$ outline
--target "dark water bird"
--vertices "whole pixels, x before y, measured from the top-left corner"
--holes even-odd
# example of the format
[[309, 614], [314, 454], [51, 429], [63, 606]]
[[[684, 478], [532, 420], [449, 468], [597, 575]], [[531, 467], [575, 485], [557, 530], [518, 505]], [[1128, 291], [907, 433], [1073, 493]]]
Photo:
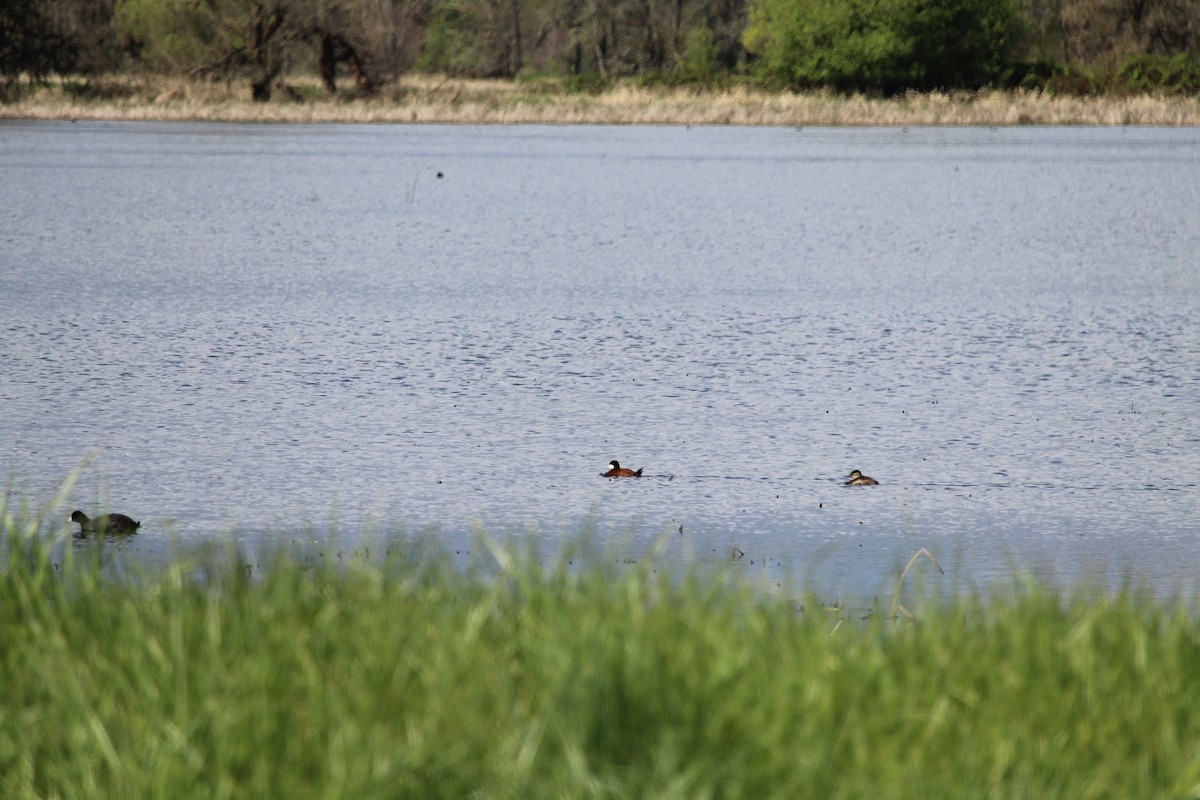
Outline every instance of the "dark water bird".
[[635, 471], [627, 468], [621, 467], [618, 461], [614, 460], [609, 462], [608, 467], [608, 471], [603, 474], [603, 477], [613, 478], [618, 477], [641, 477], [643, 469], [642, 467]]
[[844, 484], [848, 486], [860, 486], [879, 485], [878, 481], [870, 477], [863, 475], [859, 470], [855, 469], [850, 472], [848, 476], [849, 480]]
[[71, 521], [79, 523], [81, 527], [80, 535], [85, 536], [90, 533], [111, 534], [134, 534], [140, 526], [140, 522], [134, 520], [126, 515], [114, 513], [101, 515], [90, 519], [84, 512], [77, 510], [71, 514]]

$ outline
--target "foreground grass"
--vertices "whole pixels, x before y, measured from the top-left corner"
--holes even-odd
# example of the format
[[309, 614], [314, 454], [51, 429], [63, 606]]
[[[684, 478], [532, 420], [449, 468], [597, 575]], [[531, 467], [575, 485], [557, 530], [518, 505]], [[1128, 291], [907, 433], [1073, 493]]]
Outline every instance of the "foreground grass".
[[313, 78], [294, 78], [291, 96], [278, 91], [272, 103], [251, 103], [248, 88], [239, 84], [163, 78], [117, 76], [85, 83], [78, 81], [56, 82], [26, 93], [21, 100], [0, 106], [0, 118], [335, 123], [642, 124], [822, 126], [981, 125], [1200, 125], [1200, 97], [1142, 95], [1093, 97], [1054, 96], [1039, 92], [1003, 91], [915, 94], [890, 99], [818, 93], [771, 92], [746, 86], [700, 91], [687, 88], [646, 88], [626, 83], [597, 94], [568, 91], [560, 81], [461, 80], [410, 74], [371, 98], [328, 97]]
[[0, 583], [0, 797], [316, 798], [594, 798], [605, 797], [754, 798], [1142, 798], [1190, 796], [1200, 781], [1200, 635], [1185, 608], [1139, 599], [1132, 593], [1069, 599], [1033, 586], [992, 598], [929, 603], [909, 619], [846, 620], [712, 576], [670, 580], [641, 567], [550, 569], [497, 548], [488, 571], [463, 574], [435, 555], [313, 570], [282, 557], [252, 581], [234, 566], [186, 561], [135, 582], [106, 580], [90, 558], [57, 560], [29, 524], [5, 517], [4, 575]]

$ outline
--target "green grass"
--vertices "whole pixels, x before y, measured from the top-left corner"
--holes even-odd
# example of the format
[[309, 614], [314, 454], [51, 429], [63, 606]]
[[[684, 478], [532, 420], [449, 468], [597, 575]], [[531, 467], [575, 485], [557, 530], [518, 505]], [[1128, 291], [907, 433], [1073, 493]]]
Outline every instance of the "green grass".
[[877, 613], [868, 621], [810, 607], [721, 575], [668, 577], [645, 565], [550, 565], [493, 545], [488, 569], [463, 570], [435, 552], [312, 567], [282, 555], [250, 579], [231, 558], [187, 559], [134, 580], [113, 580], [90, 556], [52, 548], [53, 531], [2, 508], [4, 573], [0, 580], [0, 797], [9, 798], [983, 798], [1176, 798], [1192, 795], [1200, 781], [1200, 641], [1193, 609], [1130, 592], [1068, 594], [1023, 584], [992, 595], [907, 604], [912, 616]]

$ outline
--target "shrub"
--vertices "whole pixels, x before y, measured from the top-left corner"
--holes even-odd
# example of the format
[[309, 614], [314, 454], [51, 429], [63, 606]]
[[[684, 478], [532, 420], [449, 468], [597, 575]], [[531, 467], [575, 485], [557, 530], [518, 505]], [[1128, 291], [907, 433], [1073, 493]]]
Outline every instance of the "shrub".
[[452, 74], [464, 74], [473, 70], [471, 22], [461, 8], [452, 3], [440, 3], [434, 6], [421, 54], [417, 62], [419, 67], [426, 70], [443, 71]]
[[781, 81], [795, 88], [828, 87], [844, 91], [878, 91], [894, 93], [909, 89], [976, 88], [1000, 80], [1007, 66], [1016, 38], [1016, 12], [1010, 0], [866, 0], [753, 0], [743, 43], [757, 57], [761, 76], [768, 81]]
[[701, 81], [711, 79], [717, 70], [718, 54], [712, 30], [705, 24], [692, 29], [688, 34], [678, 66], [678, 71], [683, 79]]
[[1175, 94], [1200, 94], [1200, 56], [1184, 53], [1171, 56], [1143, 54], [1128, 58], [1118, 70], [1116, 75], [1118, 82], [1133, 91], [1159, 91]]
[[1014, 64], [1009, 68], [1006, 85], [1010, 87], [1018, 87], [1024, 90], [1043, 90], [1051, 79], [1064, 73], [1066, 68], [1057, 62], [1047, 60]]
[[1098, 95], [1102, 88], [1100, 82], [1092, 72], [1083, 68], [1068, 68], [1046, 80], [1043, 87], [1046, 92], [1053, 95], [1058, 95], [1082, 97]]
[[609, 80], [598, 72], [583, 72], [566, 75], [563, 80], [563, 87], [568, 93], [597, 95], [608, 89], [610, 84]]

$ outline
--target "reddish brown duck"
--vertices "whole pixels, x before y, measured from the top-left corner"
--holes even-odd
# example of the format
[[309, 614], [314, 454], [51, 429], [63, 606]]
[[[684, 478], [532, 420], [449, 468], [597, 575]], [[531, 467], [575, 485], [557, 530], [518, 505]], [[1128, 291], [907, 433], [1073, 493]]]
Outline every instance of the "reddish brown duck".
[[641, 477], [643, 469], [642, 467], [635, 471], [628, 468], [624, 468], [620, 466], [618, 461], [614, 460], [608, 463], [608, 471], [603, 473], [603, 477], [613, 478], [620, 477]]

